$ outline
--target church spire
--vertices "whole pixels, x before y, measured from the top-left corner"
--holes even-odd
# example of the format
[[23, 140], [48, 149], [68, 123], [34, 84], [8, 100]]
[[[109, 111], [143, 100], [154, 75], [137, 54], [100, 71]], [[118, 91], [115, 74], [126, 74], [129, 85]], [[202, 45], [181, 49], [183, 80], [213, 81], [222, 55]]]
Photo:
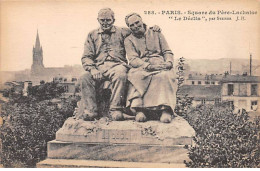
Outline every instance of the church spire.
[[37, 74], [35, 75], [42, 73], [42, 72], [44, 68], [43, 61], [43, 52], [41, 44], [40, 46], [40, 41], [38, 32], [38, 28], [37, 31], [36, 41], [35, 44], [33, 48], [33, 63], [31, 67], [31, 72], [33, 75]]
[[40, 45], [40, 41], [38, 32], [38, 28], [37, 30], [37, 34], [36, 38], [35, 47], [36, 50], [40, 50], [41, 46]]

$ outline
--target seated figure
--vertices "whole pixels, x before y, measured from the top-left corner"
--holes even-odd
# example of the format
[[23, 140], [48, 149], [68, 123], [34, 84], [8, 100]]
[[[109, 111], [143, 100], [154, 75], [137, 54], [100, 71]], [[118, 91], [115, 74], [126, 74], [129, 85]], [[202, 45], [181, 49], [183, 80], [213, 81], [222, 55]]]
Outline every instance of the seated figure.
[[128, 73], [128, 79], [130, 83], [127, 98], [127, 106], [130, 107], [135, 114], [136, 121], [142, 122], [146, 121], [149, 114], [158, 114], [161, 122], [170, 123], [171, 121], [176, 102], [176, 89], [175, 74], [173, 70], [173, 54], [168, 45], [163, 35], [159, 32], [154, 32], [143, 23], [140, 15], [133, 13], [126, 16], [125, 20], [127, 25], [133, 33], [125, 39], [124, 43], [129, 63], [132, 67]]
[[[108, 98], [101, 93], [103, 88], [107, 88], [111, 89], [111, 93], [109, 105], [109, 115], [112, 120], [123, 120], [123, 109], [125, 108], [126, 96], [128, 86], [127, 77], [128, 68], [124, 44], [125, 39], [132, 31], [128, 28], [123, 28], [115, 26], [114, 25], [115, 20], [113, 11], [109, 8], [104, 8], [99, 11], [98, 16], [99, 28], [94, 30], [89, 33], [84, 45], [84, 52], [81, 59], [83, 67], [86, 71], [84, 75], [79, 79], [82, 96], [81, 102], [78, 105], [78, 110], [75, 110], [75, 114], [76, 118], [87, 120], [92, 120], [100, 118], [100, 113], [98, 110], [98, 101], [102, 99]], [[154, 26], [153, 31], [160, 31], [160, 28]], [[107, 81], [110, 84], [106, 85]]]

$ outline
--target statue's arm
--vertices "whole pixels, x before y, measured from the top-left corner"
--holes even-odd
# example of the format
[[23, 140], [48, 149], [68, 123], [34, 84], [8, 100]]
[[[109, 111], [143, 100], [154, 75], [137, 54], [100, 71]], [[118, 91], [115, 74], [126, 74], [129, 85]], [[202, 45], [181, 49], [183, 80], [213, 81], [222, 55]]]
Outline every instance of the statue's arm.
[[130, 65], [135, 68], [142, 67], [145, 69], [149, 64], [150, 66], [150, 63], [143, 61], [140, 57], [137, 51], [136, 50], [135, 46], [132, 41], [128, 38], [126, 39], [125, 39], [124, 43], [127, 56], [128, 60]]
[[84, 50], [81, 60], [83, 68], [87, 71], [91, 71], [91, 69], [95, 69], [95, 65], [94, 61], [95, 55], [95, 47], [94, 42], [92, 36], [92, 35], [93, 34], [89, 33], [84, 45]]
[[[132, 32], [129, 28], [123, 27], [124, 28], [120, 28], [122, 29], [122, 33], [124, 38], [128, 37]], [[149, 28], [150, 29], [151, 29], [155, 32], [159, 32], [160, 33], [161, 32], [161, 28], [159, 26], [155, 25]]]
[[160, 47], [163, 55], [166, 62], [171, 62], [173, 66], [174, 62], [173, 54], [172, 52], [168, 45], [168, 44], [163, 34], [162, 33], [158, 33]]

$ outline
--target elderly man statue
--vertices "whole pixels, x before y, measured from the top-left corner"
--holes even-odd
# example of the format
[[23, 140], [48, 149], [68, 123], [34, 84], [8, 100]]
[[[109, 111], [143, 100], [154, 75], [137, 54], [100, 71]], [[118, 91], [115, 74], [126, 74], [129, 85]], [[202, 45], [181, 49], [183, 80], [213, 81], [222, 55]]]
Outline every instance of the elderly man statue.
[[175, 77], [173, 69], [173, 54], [168, 45], [164, 37], [161, 33], [152, 31], [144, 24], [140, 15], [133, 13], [126, 16], [125, 20], [128, 27], [132, 30], [132, 34], [125, 39], [124, 43], [129, 63], [133, 68], [129, 70], [128, 79], [130, 82], [127, 100], [127, 106], [130, 106], [136, 115], [136, 121], [143, 122], [147, 120], [147, 115], [152, 114], [150, 113], [156, 114], [160, 117], [160, 121], [166, 123], [172, 122], [171, 121], [176, 102], [176, 87]]
[[[85, 120], [92, 120], [98, 117], [96, 93], [100, 92], [100, 89], [104, 88], [104, 82], [109, 80], [110, 84], [108, 87], [111, 89], [110, 108], [110, 115], [113, 120], [123, 120], [123, 115], [122, 110], [125, 106], [126, 101], [127, 77], [128, 68], [125, 49], [124, 44], [124, 39], [131, 34], [131, 30], [127, 28], [123, 28], [117, 27], [113, 25], [115, 21], [114, 14], [112, 10], [108, 8], [104, 8], [99, 11], [97, 20], [100, 24], [100, 28], [94, 30], [89, 33], [84, 46], [84, 52], [81, 61], [84, 68], [86, 72], [80, 79], [81, 92], [82, 92], [81, 108], [79, 117]], [[160, 28], [156, 27], [155, 30], [160, 32]]]

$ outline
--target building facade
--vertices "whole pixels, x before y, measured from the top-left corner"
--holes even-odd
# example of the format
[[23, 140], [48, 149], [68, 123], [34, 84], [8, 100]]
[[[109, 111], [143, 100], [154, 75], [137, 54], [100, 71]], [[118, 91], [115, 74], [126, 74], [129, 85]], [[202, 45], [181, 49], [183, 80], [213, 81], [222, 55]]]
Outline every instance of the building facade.
[[258, 76], [238, 75], [226, 75], [222, 80], [222, 101], [226, 101], [230, 103], [230, 105], [233, 105], [235, 109], [242, 109], [242, 108], [248, 111], [255, 111], [257, 110], [260, 98], [260, 93], [259, 89], [260, 83], [260, 77]]
[[184, 85], [219, 85], [221, 80], [223, 77], [223, 75], [212, 74], [210, 75], [194, 74], [196, 75], [189, 74], [188, 78], [185, 80]]

